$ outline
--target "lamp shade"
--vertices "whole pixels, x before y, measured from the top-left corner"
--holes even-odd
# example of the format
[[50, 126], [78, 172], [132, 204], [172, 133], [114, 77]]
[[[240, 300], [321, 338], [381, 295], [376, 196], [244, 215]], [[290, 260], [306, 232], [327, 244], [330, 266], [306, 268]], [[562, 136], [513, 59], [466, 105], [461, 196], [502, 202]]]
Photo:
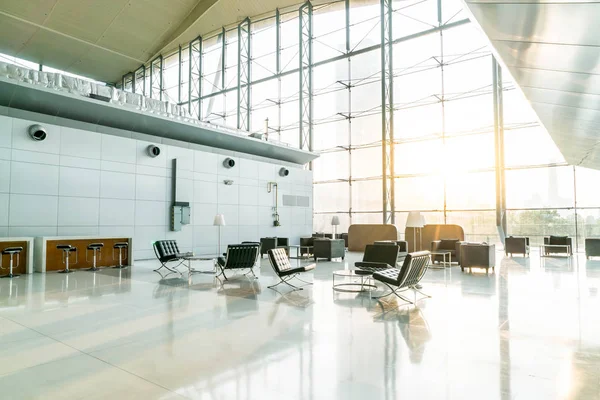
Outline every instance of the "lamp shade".
[[410, 212], [409, 212], [406, 224], [407, 229], [408, 228], [422, 228], [424, 225], [424, 219], [419, 211], [412, 211]]
[[224, 215], [222, 214], [217, 214], [216, 216], [215, 214], [213, 225], [216, 226], [224, 226], [226, 225]]
[[340, 225], [340, 220], [338, 216], [333, 216], [332, 219], [331, 224], [334, 225]]

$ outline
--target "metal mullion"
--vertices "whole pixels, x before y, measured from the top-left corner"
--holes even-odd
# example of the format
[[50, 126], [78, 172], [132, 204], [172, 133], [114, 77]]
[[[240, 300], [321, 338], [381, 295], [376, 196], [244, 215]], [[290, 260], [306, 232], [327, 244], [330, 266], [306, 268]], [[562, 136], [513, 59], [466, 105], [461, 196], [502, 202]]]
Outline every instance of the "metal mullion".
[[[312, 92], [313, 88], [312, 67], [312, 13], [313, 9], [311, 1], [308, 1], [299, 8], [299, 111], [299, 148], [313, 151], [313, 129], [312, 125], [313, 121], [313, 105]], [[308, 168], [312, 169], [312, 163], [311, 161]]]
[[178, 47], [178, 104], [181, 103], [181, 95], [182, 75], [182, 49], [180, 44]]
[[238, 76], [237, 95], [237, 128], [243, 130], [250, 131], [250, 83], [251, 45], [250, 41], [251, 35], [251, 31], [250, 19], [248, 17], [238, 25], [238, 51], [239, 57], [237, 69]]
[[392, 16], [393, 13], [391, 0], [380, 0], [381, 12], [381, 80], [382, 100], [381, 104], [382, 130], [382, 187], [383, 223], [395, 224], [394, 173], [394, 126], [393, 119], [394, 115], [393, 86], [393, 61]]

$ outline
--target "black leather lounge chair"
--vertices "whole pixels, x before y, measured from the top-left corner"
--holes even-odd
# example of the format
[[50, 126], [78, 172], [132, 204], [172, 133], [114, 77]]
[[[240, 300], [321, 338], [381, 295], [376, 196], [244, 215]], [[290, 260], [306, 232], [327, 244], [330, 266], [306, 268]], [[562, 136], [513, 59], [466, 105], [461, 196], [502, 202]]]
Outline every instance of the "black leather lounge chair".
[[256, 279], [253, 268], [256, 263], [259, 252], [259, 248], [260, 246], [254, 243], [249, 244], [242, 244], [228, 245], [226, 256], [225, 258], [221, 257], [217, 258], [217, 266], [220, 268], [221, 272], [218, 276], [223, 275], [224, 279], [228, 280], [224, 270], [239, 270], [248, 269]]
[[[409, 253], [404, 260], [404, 262], [400, 269], [392, 268], [379, 271], [373, 273], [372, 278], [376, 281], [382, 282], [392, 291], [373, 298], [379, 298], [388, 296], [394, 294], [401, 299], [411, 304], [415, 304], [417, 292], [429, 298], [430, 296], [420, 291], [418, 286], [420, 281], [426, 272], [430, 262], [430, 252], [426, 251]], [[415, 296], [414, 302], [399, 294], [399, 293], [411, 289]]]
[[284, 283], [293, 288], [293, 291], [304, 289], [288, 282], [294, 278], [307, 284], [312, 284], [297, 277], [298, 274], [312, 270], [315, 268], [316, 264], [312, 264], [304, 266], [294, 267], [291, 264], [284, 248], [277, 248], [268, 250], [268, 254], [270, 262], [277, 276], [279, 277], [280, 281], [274, 285], [267, 287], [272, 289], [282, 283]]
[[[176, 240], [161, 240], [153, 243], [153, 247], [155, 254], [161, 265], [158, 269], [153, 271], [158, 271], [163, 268], [165, 268], [171, 272], [180, 272], [175, 269], [176, 268], [185, 262], [188, 258], [193, 256], [193, 253], [180, 253]], [[169, 263], [176, 264], [173, 268], [169, 268], [167, 265]]]
[[369, 275], [375, 272], [391, 268], [395, 268], [397, 263], [400, 248], [396, 245], [385, 245], [366, 245], [364, 254], [363, 261], [354, 263], [356, 268], [355, 273], [358, 274]]

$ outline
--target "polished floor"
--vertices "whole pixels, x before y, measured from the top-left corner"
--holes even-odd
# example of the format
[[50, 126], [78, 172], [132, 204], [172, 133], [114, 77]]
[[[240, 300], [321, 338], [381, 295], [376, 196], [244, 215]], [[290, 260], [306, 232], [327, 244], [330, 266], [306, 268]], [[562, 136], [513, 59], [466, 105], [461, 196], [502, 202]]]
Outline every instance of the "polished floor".
[[[276, 281], [266, 258], [256, 280], [238, 277], [224, 284], [207, 274], [159, 276], [154, 261], [138, 262], [132, 269], [24, 276], [14, 280], [0, 279], [0, 399], [259, 399], [600, 399], [600, 261], [586, 261], [582, 255], [569, 259], [547, 258], [506, 258], [499, 253], [495, 274], [477, 270], [462, 273], [457, 266], [444, 270], [428, 270], [422, 289], [433, 296], [409, 307], [391, 297], [372, 301], [368, 294], [332, 292], [332, 271], [350, 267], [362, 255], [348, 252], [345, 262], [319, 262], [316, 270], [305, 277], [315, 284], [300, 292], [274, 291], [266, 287]], [[211, 269], [210, 263], [196, 262], [195, 269]]]

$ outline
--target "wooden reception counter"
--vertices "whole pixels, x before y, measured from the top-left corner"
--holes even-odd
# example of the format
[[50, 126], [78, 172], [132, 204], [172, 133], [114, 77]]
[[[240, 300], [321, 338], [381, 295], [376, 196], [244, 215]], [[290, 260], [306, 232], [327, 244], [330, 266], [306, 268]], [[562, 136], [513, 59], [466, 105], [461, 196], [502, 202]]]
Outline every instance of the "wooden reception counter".
[[104, 247], [100, 250], [100, 255], [97, 259], [97, 267], [104, 267], [115, 266], [118, 262], [118, 251], [113, 248], [114, 244], [120, 242], [127, 242], [129, 245], [127, 251], [123, 250], [123, 265], [130, 265], [130, 260], [132, 260], [132, 248], [133, 242], [132, 238], [122, 237], [36, 237], [34, 245], [35, 251], [35, 272], [58, 271], [64, 269], [63, 258], [63, 252], [55, 247], [58, 245], [70, 245], [77, 248], [77, 262], [75, 262], [75, 256], [72, 255], [70, 261], [70, 269], [84, 269], [92, 267], [92, 252], [90, 251], [86, 259], [87, 246], [92, 243], [103, 243]]
[[[0, 239], [0, 252], [6, 248], [11, 247], [23, 247], [23, 251], [19, 255], [19, 265], [16, 264], [17, 260], [15, 256], [13, 271], [14, 274], [28, 274], [33, 273], [33, 257], [34, 239], [31, 237], [5, 237]], [[0, 270], [0, 276], [8, 274], [10, 258], [8, 255], [1, 255], [2, 259], [1, 265], [4, 270]]]

